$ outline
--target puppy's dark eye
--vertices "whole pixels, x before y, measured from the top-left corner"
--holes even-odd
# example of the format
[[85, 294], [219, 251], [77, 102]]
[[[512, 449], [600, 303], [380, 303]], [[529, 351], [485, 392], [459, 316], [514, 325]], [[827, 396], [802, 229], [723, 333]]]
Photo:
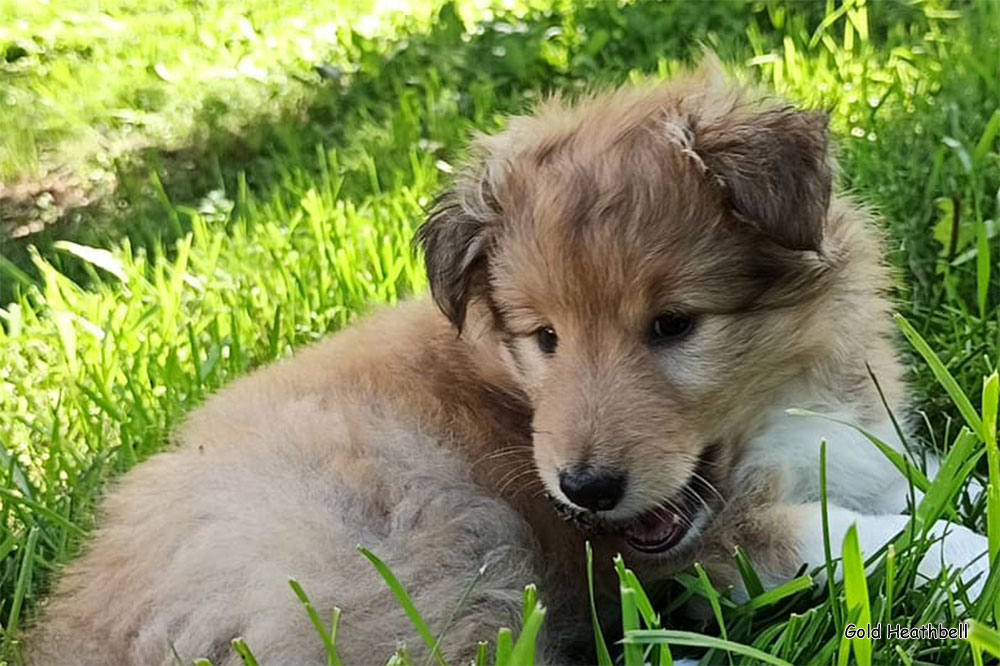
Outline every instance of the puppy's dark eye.
[[666, 313], [659, 316], [652, 322], [649, 333], [650, 341], [654, 344], [668, 343], [682, 338], [690, 333], [694, 326], [694, 317], [688, 314], [676, 312], [674, 313]]
[[542, 327], [537, 330], [535, 335], [540, 349], [544, 354], [554, 354], [558, 345], [558, 338], [553, 328], [549, 327]]

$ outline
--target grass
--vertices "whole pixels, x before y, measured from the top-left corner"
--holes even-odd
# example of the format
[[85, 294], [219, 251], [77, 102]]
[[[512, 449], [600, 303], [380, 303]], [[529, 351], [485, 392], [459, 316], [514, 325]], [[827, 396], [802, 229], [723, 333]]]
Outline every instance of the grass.
[[[307, 97], [317, 66], [349, 68], [341, 41], [350, 26], [367, 35], [392, 34], [403, 17], [387, 14], [385, 3], [272, 3], [254, 0], [237, 4], [211, 1], [163, 2], [105, 1], [15, 2], [0, 3], [0, 62], [4, 63], [3, 93], [8, 111], [0, 117], [1, 154], [0, 181], [40, 175], [72, 165], [70, 176], [101, 180], [101, 169], [113, 169], [114, 162], [141, 146], [154, 145], [159, 149], [175, 149], [197, 141], [210, 141], [213, 134], [240, 129], [250, 121], [292, 109]], [[410, 25], [426, 24], [430, 5], [426, 2], [405, 21]]]
[[[170, 426], [218, 386], [350, 322], [373, 303], [390, 302], [425, 289], [422, 268], [409, 245], [423, 208], [447, 178], [471, 129], [499, 127], [502, 114], [526, 109], [548, 90], [577, 92], [591, 86], [671, 73], [708, 44], [739, 77], [763, 82], [792, 99], [828, 109], [839, 141], [843, 185], [877, 207], [893, 240], [889, 259], [897, 269], [901, 340], [908, 341], [919, 426], [910, 445], [949, 456], [915, 513], [914, 532], [901, 535], [862, 584], [855, 561], [842, 583], [814, 589], [806, 576], [738, 605], [696, 573], [679, 577], [662, 604], [621, 566], [624, 645], [607, 646], [625, 664], [688, 654], [735, 663], [966, 663], [996, 654], [1000, 566], [993, 569], [983, 598], [956, 607], [961, 592], [953, 578], [916, 586], [915, 564], [929, 544], [919, 533], [940, 516], [952, 516], [989, 535], [993, 560], [1000, 546], [1000, 462], [995, 441], [1000, 318], [996, 264], [1000, 175], [997, 3], [993, 0], [901, 2], [609, 3], [423, 4], [408, 17], [390, 13], [388, 5], [197, 2], [152, 4], [131, 1], [35, 3], [0, 0], [0, 207], [0, 497], [0, 621], [3, 659], [18, 660], [18, 635], [59, 564], [72, 557], [90, 528], [103, 484], [165, 446]], [[845, 624], [860, 615], [907, 624], [975, 618], [973, 641], [878, 640], [865, 647], [840, 642]], [[528, 591], [522, 633], [488, 637], [493, 663], [525, 663], [544, 615]], [[714, 609], [712, 621], [696, 626], [676, 609], [697, 594]], [[986, 500], [973, 505], [955, 497], [971, 474], [992, 484]], [[336, 626], [305, 607], [322, 643], [335, 655]], [[84, 192], [86, 202], [65, 206], [56, 183]], [[743, 565], [748, 589], [755, 590], [753, 570]], [[253, 645], [235, 646], [250, 664]], [[383, 658], [407, 664], [405, 652]]]

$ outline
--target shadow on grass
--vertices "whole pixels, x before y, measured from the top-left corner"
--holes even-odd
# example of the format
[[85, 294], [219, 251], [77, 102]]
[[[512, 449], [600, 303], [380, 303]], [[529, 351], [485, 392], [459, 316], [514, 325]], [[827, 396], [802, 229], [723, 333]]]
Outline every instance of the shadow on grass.
[[[319, 64], [311, 78], [311, 100], [276, 117], [263, 112], [235, 132], [218, 125], [228, 101], [213, 96], [204, 101], [198, 118], [199, 138], [179, 151], [155, 146], [135, 151], [116, 164], [114, 184], [86, 192], [54, 180], [3, 206], [0, 238], [0, 303], [6, 303], [39, 278], [28, 249], [33, 246], [62, 272], [84, 285], [88, 278], [76, 259], [52, 247], [59, 240], [109, 248], [128, 238], [133, 248], [160, 249], [188, 231], [190, 218], [178, 206], [198, 207], [200, 202], [237, 199], [243, 180], [252, 195], [266, 200], [297, 185], [306, 189], [324, 167], [325, 151], [336, 151], [342, 198], [357, 200], [410, 183], [414, 177], [411, 161], [414, 153], [450, 162], [471, 127], [492, 126], [496, 114], [520, 111], [545, 92], [581, 90], [623, 80], [632, 70], [652, 74], [669, 62], [696, 59], [703, 44], [715, 49], [723, 59], [748, 57], [747, 25], [755, 21], [765, 34], [784, 19], [742, 0], [709, 3], [643, 3], [622, 7], [610, 2], [588, 7], [563, 6], [563, 11], [533, 11], [523, 18], [500, 15], [467, 33], [452, 3], [444, 5], [430, 31], [389, 40], [372, 40], [353, 32], [341, 42], [352, 65], [345, 69]], [[823, 17], [820, 5], [803, 7], [812, 14], [805, 22], [813, 26]], [[34, 208], [40, 193], [48, 209], [40, 212]], [[14, 228], [20, 228], [23, 237], [10, 237]]]

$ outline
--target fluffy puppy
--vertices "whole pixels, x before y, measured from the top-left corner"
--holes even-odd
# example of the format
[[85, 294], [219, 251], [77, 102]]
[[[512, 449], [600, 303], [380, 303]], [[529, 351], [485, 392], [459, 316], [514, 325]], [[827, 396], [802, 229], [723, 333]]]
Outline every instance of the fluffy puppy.
[[[535, 581], [549, 609], [546, 655], [550, 662], [585, 660], [589, 626], [582, 569], [584, 539], [592, 539], [602, 564], [619, 550], [647, 581], [669, 576], [699, 559], [716, 582], [738, 584], [731, 555], [741, 544], [768, 586], [823, 561], [818, 474], [819, 440], [827, 440], [831, 538], [836, 548], [850, 524], [858, 523], [863, 550], [870, 555], [906, 525], [907, 481], [856, 431], [827, 420], [788, 416], [787, 407], [809, 408], [861, 426], [901, 449], [867, 371], [871, 367], [894, 410], [905, 411], [905, 395], [893, 346], [879, 236], [865, 210], [833, 192], [826, 117], [755, 99], [722, 81], [712, 66], [670, 82], [595, 95], [573, 106], [551, 99], [529, 117], [512, 118], [504, 132], [475, 139], [469, 163], [420, 231], [434, 303], [419, 301], [381, 312], [306, 351], [234, 383], [193, 413], [177, 434], [179, 446], [138, 467], [109, 493], [93, 544], [64, 573], [30, 643], [36, 663], [173, 663], [173, 653], [235, 665], [230, 639], [243, 635], [263, 663], [324, 663], [323, 647], [285, 579], [298, 578], [322, 617], [343, 608], [337, 647], [346, 664], [383, 661], [399, 639], [419, 653], [420, 640], [376, 574], [354, 551], [361, 542], [389, 564], [435, 629], [450, 618], [461, 590], [484, 564], [483, 577], [452, 621], [441, 648], [450, 660], [469, 660], [477, 640], [516, 623], [522, 586]], [[933, 532], [950, 532], [926, 557], [921, 570], [932, 576], [946, 563], [982, 573], [985, 540], [967, 529], [942, 523]]]

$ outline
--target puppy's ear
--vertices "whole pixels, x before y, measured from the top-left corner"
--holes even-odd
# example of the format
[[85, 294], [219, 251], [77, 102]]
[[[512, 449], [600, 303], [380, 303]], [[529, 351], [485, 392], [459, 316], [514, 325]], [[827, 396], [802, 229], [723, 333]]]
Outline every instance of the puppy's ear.
[[491, 241], [493, 223], [499, 213], [499, 207], [484, 169], [478, 169], [479, 173], [469, 173], [458, 180], [453, 188], [437, 198], [426, 220], [417, 233], [417, 241], [423, 249], [427, 274], [433, 299], [438, 307], [461, 333], [470, 301], [486, 289], [488, 251]]
[[694, 128], [694, 150], [724, 192], [729, 206], [736, 215], [782, 246], [796, 250], [820, 250], [824, 220], [830, 199], [832, 178], [828, 155], [827, 115], [821, 113], [801, 112], [785, 108], [743, 114], [736, 112], [721, 116]]

